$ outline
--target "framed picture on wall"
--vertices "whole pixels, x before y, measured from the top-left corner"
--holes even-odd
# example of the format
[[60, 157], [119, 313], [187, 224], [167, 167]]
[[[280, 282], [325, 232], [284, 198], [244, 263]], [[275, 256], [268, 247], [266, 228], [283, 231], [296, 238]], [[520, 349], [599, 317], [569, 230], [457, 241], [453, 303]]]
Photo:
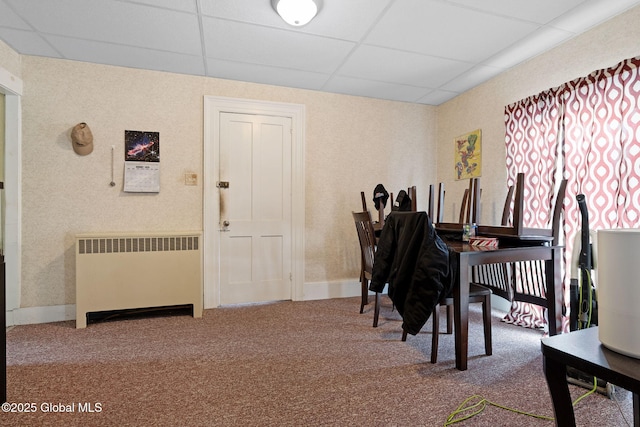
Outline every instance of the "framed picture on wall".
[[481, 176], [482, 164], [482, 151], [481, 130], [478, 129], [455, 138], [454, 143], [455, 150], [454, 157], [454, 164], [456, 180], [462, 180]]
[[125, 161], [136, 161], [159, 162], [160, 150], [160, 143], [159, 132], [150, 132], [125, 130]]
[[156, 193], [160, 191], [160, 143], [159, 132], [150, 132], [125, 130], [125, 155], [124, 188], [125, 192]]

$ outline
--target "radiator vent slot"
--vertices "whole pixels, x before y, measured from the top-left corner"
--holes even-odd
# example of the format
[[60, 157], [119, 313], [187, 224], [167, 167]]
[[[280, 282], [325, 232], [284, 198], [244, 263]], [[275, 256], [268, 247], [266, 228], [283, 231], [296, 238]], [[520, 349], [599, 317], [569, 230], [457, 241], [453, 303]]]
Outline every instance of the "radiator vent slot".
[[195, 251], [199, 250], [199, 236], [172, 236], [170, 237], [127, 237], [105, 238], [96, 238], [78, 239], [78, 254], [128, 253], [135, 252], [156, 252], [179, 251]]

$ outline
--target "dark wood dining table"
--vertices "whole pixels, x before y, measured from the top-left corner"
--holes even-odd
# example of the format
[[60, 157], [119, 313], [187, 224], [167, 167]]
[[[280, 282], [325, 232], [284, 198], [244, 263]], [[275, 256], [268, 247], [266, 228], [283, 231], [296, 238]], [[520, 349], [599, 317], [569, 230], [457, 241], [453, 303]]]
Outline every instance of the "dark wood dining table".
[[552, 246], [547, 237], [536, 238], [532, 236], [525, 239], [509, 239], [501, 240], [498, 247], [491, 248], [474, 246], [461, 241], [459, 234], [457, 239], [445, 236], [441, 236], [450, 249], [455, 253], [459, 263], [458, 276], [458, 283], [454, 284], [453, 292], [454, 300], [454, 321], [456, 368], [460, 370], [467, 370], [468, 346], [468, 328], [469, 286], [472, 277], [471, 268], [476, 265], [525, 261], [541, 260], [545, 262], [545, 283], [553, 285], [547, 285], [546, 293], [549, 333], [554, 336], [562, 330], [562, 283], [561, 270], [562, 246]]
[[557, 427], [569, 427], [577, 425], [567, 381], [567, 367], [573, 367], [586, 374], [590, 374], [601, 380], [606, 381], [621, 387], [633, 393], [633, 427], [640, 427], [640, 359], [621, 354], [607, 348], [600, 342], [598, 327], [593, 327], [542, 339], [541, 346], [543, 357], [543, 366], [554, 408]]

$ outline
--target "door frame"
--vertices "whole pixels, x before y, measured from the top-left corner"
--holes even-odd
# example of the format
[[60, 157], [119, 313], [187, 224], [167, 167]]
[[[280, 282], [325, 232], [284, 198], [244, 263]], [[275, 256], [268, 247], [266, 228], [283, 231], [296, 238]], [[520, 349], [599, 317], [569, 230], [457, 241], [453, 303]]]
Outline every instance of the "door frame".
[[257, 115], [288, 117], [292, 120], [292, 209], [291, 223], [292, 249], [291, 294], [294, 301], [302, 300], [304, 296], [304, 222], [305, 214], [304, 171], [305, 107], [300, 104], [279, 103], [266, 101], [212, 96], [204, 96], [204, 136], [203, 223], [203, 277], [204, 309], [220, 307], [220, 282], [219, 267], [221, 259], [220, 252], [219, 219], [219, 190], [216, 186], [216, 181], [219, 174], [219, 162], [218, 155], [220, 147], [219, 131], [220, 127], [220, 113], [224, 112]]
[[5, 216], [4, 220], [5, 224], [4, 247], [6, 283], [6, 318], [8, 327], [15, 324], [14, 311], [20, 308], [21, 300], [21, 173], [21, 152], [22, 140], [21, 125], [22, 121], [21, 110], [21, 98], [23, 90], [23, 81], [0, 66], [0, 92], [5, 93], [5, 150], [4, 154], [5, 178]]

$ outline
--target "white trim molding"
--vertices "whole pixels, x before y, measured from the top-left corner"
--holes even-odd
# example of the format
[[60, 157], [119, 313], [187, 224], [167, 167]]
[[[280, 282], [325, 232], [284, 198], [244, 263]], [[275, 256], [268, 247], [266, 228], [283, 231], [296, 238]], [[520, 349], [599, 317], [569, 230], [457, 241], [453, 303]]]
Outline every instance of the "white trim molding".
[[13, 326], [56, 322], [74, 320], [76, 312], [75, 304], [70, 304], [68, 305], [63, 305], [36, 307], [18, 308], [20, 309], [11, 310], [7, 312], [7, 326]]
[[[361, 283], [356, 280], [341, 280], [343, 281], [317, 282], [305, 283], [304, 288], [304, 300], [311, 300], [328, 299], [350, 297], [361, 296]], [[374, 294], [369, 291], [370, 296]]]
[[5, 96], [5, 142], [4, 157], [5, 175], [4, 180], [5, 218], [4, 251], [5, 259], [6, 309], [9, 319], [9, 312], [20, 307], [21, 281], [21, 166], [21, 130], [22, 126], [21, 109], [21, 97], [23, 90], [23, 81], [0, 66], [0, 90]]

